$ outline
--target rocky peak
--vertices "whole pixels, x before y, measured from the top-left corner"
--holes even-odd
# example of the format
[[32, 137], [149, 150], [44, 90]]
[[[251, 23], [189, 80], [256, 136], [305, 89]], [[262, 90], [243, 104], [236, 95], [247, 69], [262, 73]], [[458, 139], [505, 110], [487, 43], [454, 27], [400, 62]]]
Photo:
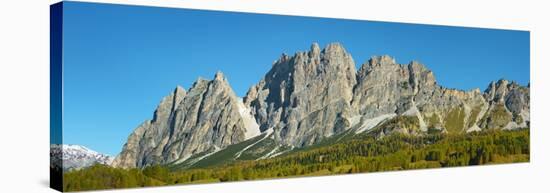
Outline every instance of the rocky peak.
[[210, 81], [200, 76], [196, 79], [195, 83], [194, 81], [190, 89], [191, 90], [192, 88], [199, 87], [203, 87], [209, 83]]
[[426, 89], [433, 90], [436, 85], [435, 77], [434, 76], [432, 72], [422, 64], [416, 61], [412, 61], [408, 66], [409, 74], [409, 81], [411, 85], [414, 90], [413, 92], [416, 93], [420, 92], [422, 89]]
[[484, 98], [489, 104], [485, 119], [481, 120], [481, 127], [491, 129], [511, 129], [529, 127], [530, 123], [530, 96], [529, 87], [522, 86], [515, 82], [503, 79], [491, 82], [483, 94]]
[[529, 115], [530, 104], [529, 106], [530, 99], [529, 86], [520, 86], [517, 82], [511, 81], [513, 82], [503, 79], [499, 79], [501, 80], [491, 82], [488, 87], [485, 91], [484, 96], [493, 106], [504, 105], [505, 109], [509, 111], [513, 116], [517, 116], [521, 114], [526, 119]]
[[58, 168], [64, 171], [77, 170], [91, 166], [95, 164], [100, 164], [109, 165], [112, 161], [114, 158], [108, 155], [99, 153], [88, 148], [80, 145], [68, 144], [51, 144], [50, 147], [50, 167]]
[[219, 71], [214, 75], [214, 79], [208, 82], [209, 88], [211, 91], [212, 92], [227, 92], [228, 94], [228, 96], [235, 98], [236, 96], [224, 74], [220, 71]]
[[[411, 85], [411, 81], [416, 79], [411, 79], [411, 69], [403, 65], [397, 64], [394, 58], [386, 55], [382, 56], [374, 56], [361, 66], [360, 70], [357, 73], [357, 84], [354, 89], [353, 96], [353, 100], [351, 104], [354, 110], [359, 114], [368, 118], [372, 118], [378, 116], [395, 113], [400, 109], [407, 109], [410, 105], [414, 87]], [[383, 98], [385, 100], [378, 100]]]
[[224, 75], [221, 71], [217, 71], [215, 74], [214, 79], [216, 81], [221, 81], [226, 82], [225, 76]]
[[[437, 84], [433, 72], [419, 62], [413, 61], [407, 64], [398, 64], [394, 58], [387, 55], [373, 57], [365, 63], [356, 72], [354, 60], [340, 43], [332, 43], [321, 49], [317, 43], [313, 43], [308, 51], [297, 52], [291, 56], [284, 54], [274, 62], [272, 67], [260, 81], [251, 87], [242, 101], [235, 94], [223, 73], [217, 72], [211, 81], [200, 77], [186, 93], [183, 88], [179, 87], [161, 101], [155, 113], [153, 121], [144, 121], [130, 136], [122, 151], [112, 164], [121, 167], [142, 167], [154, 164], [180, 163], [193, 155], [220, 150], [231, 145], [253, 138], [263, 132], [278, 144], [299, 147], [313, 144], [333, 135], [352, 130], [358, 133], [370, 130], [381, 137], [394, 131], [410, 134], [422, 134], [431, 129], [439, 129], [443, 132], [459, 133], [487, 129], [515, 129], [529, 126], [529, 88], [504, 80], [492, 82], [483, 94], [477, 89], [466, 91], [446, 88]], [[391, 119], [398, 124], [386, 124], [382, 130], [376, 129], [379, 124]]]
[[182, 86], [178, 85], [177, 85], [175, 89], [174, 88], [174, 93], [175, 91], [176, 95], [183, 93], [185, 93], [186, 92], [184, 88]]
[[[343, 46], [339, 43], [330, 43], [322, 50], [322, 54], [323, 54], [328, 58], [339, 58], [346, 57], [348, 54]], [[314, 43], [312, 46], [312, 51], [314, 51], [314, 49], [318, 49], [318, 45]]]
[[388, 55], [384, 55], [380, 56], [376, 56], [372, 57], [371, 58], [368, 63], [370, 66], [375, 67], [385, 66], [389, 65], [393, 65], [397, 64], [395, 58], [392, 57]]
[[129, 137], [122, 151], [113, 163], [114, 166], [123, 168], [142, 167], [158, 164], [163, 164], [185, 160], [194, 154], [224, 147], [241, 142], [250, 137], [246, 133], [255, 133], [248, 131], [251, 126], [257, 129], [252, 120], [243, 121], [242, 106], [242, 101], [236, 96], [224, 75], [220, 72], [215, 74], [213, 81], [199, 78], [185, 95], [181, 87], [177, 87], [173, 93], [163, 99], [156, 111], [153, 121], [146, 121], [138, 127]]
[[174, 91], [167, 96], [163, 97], [163, 98], [157, 107], [155, 111], [154, 116], [152, 121], [154, 122], [160, 119], [166, 119], [166, 116], [169, 116], [172, 111], [177, 108], [177, 107], [187, 93], [186, 92], [184, 88], [178, 85], [174, 90]]
[[312, 58], [319, 57], [319, 56], [321, 52], [320, 48], [318, 43], [313, 43], [311, 46], [310, 51], [308, 53], [309, 57]]
[[[287, 143], [299, 146], [303, 144], [310, 144], [323, 137], [333, 134], [335, 130], [342, 129], [332, 127], [344, 116], [348, 116], [349, 104], [352, 98], [352, 91], [356, 81], [355, 76], [355, 64], [350, 54], [338, 43], [331, 43], [321, 50], [318, 44], [314, 43], [308, 52], [298, 52], [289, 58], [284, 56], [277, 60], [273, 67], [259, 83], [250, 89], [244, 102], [251, 106], [251, 110], [263, 129], [274, 128], [275, 136]], [[314, 121], [314, 119], [323, 119], [323, 122]]]
[[498, 102], [503, 102], [508, 92], [513, 89], [518, 87], [517, 83], [513, 82], [514, 83], [511, 83], [507, 80], [503, 79], [499, 79], [501, 80], [491, 82], [488, 87], [485, 91], [485, 96], [489, 101]]
[[360, 80], [364, 78], [372, 71], [376, 69], [379, 70], [384, 70], [389, 71], [396, 70], [396, 68], [400, 66], [396, 63], [395, 59], [390, 56], [386, 55], [382, 55], [384, 56], [374, 56], [370, 58], [367, 62], [362, 65], [357, 73], [357, 79]]

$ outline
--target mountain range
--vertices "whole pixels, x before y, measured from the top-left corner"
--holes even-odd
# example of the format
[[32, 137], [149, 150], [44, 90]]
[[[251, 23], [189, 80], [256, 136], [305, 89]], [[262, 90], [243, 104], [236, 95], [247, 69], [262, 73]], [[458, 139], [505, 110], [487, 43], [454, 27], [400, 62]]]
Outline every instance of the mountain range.
[[340, 43], [331, 43], [322, 49], [315, 42], [308, 51], [298, 52], [291, 56], [284, 54], [273, 63], [272, 67], [259, 82], [251, 87], [243, 98], [239, 98], [222, 72], [217, 72], [212, 80], [200, 78], [187, 90], [178, 86], [167, 96], [163, 98], [154, 112], [151, 120], [145, 120], [130, 135], [120, 154], [112, 161], [111, 166], [123, 168], [142, 168], [158, 164], [181, 168], [193, 168], [232, 162], [239, 160], [252, 160], [272, 158], [300, 149], [323, 143], [347, 135], [372, 135], [380, 138], [395, 133], [410, 135], [422, 135], [435, 132], [456, 134], [487, 130], [511, 130], [530, 126], [530, 96], [529, 85], [522, 86], [513, 81], [501, 80], [491, 82], [484, 91], [477, 89], [466, 91], [446, 88], [438, 84], [433, 73], [421, 63], [414, 61], [407, 64], [399, 64], [390, 56], [374, 56], [357, 69], [354, 60]]
[[108, 155], [102, 154], [80, 145], [66, 144], [50, 144], [50, 167], [60, 168], [64, 171], [78, 170], [84, 168], [97, 164], [110, 165], [114, 158]]

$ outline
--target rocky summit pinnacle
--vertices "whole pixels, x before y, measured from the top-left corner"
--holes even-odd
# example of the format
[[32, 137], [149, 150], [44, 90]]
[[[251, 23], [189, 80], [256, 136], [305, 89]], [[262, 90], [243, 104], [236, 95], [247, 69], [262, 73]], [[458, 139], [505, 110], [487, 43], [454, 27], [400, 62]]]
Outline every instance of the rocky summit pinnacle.
[[[353, 58], [340, 43], [332, 43], [321, 49], [317, 43], [313, 43], [309, 50], [295, 53], [291, 56], [284, 54], [274, 62], [272, 67], [258, 83], [252, 86], [242, 100], [236, 96], [222, 72], [218, 71], [212, 80], [199, 78], [187, 92], [179, 86], [169, 95], [162, 99], [151, 120], [146, 121], [136, 128], [130, 136], [122, 151], [113, 162], [113, 166], [128, 168], [162, 164], [179, 163], [197, 155], [206, 155], [245, 141], [269, 138], [280, 146], [293, 147], [302, 147], [314, 144], [334, 135], [349, 131], [356, 134], [367, 133], [381, 137], [395, 132], [412, 135], [421, 135], [428, 132], [461, 133], [491, 129], [516, 129], [530, 126], [529, 88], [506, 80], [493, 81], [483, 93], [478, 89], [467, 91], [446, 88], [437, 84], [435, 76], [427, 67], [416, 61], [405, 64], [398, 64], [395, 59], [387, 55], [373, 57], [356, 70]], [[236, 157], [252, 145], [247, 145]]]
[[256, 119], [261, 126], [262, 131], [274, 129], [274, 137], [284, 143], [296, 146], [309, 145], [323, 138], [342, 131], [347, 128], [343, 121], [351, 116], [350, 102], [353, 95], [353, 87], [356, 83], [355, 72], [355, 64], [350, 54], [338, 43], [334, 43], [319, 51], [318, 44], [313, 44], [308, 52], [299, 52], [291, 57], [284, 57], [277, 61], [272, 68], [259, 83], [251, 88], [245, 98], [245, 104], [250, 106]]
[[236, 96], [221, 72], [217, 72], [213, 81], [201, 79], [194, 83], [192, 88], [186, 93], [178, 86], [172, 94], [163, 99], [155, 112], [153, 120], [142, 123], [129, 137], [120, 154], [113, 162], [113, 166], [126, 168], [143, 167], [156, 164], [165, 164], [189, 158], [191, 155], [213, 149], [225, 148], [226, 146], [244, 141], [248, 128], [240, 114], [242, 102]]

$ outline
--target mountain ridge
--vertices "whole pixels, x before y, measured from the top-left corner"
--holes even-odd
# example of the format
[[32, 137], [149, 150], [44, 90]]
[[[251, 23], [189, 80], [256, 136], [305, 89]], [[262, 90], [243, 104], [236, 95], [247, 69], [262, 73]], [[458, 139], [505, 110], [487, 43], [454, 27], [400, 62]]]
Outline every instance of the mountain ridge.
[[[298, 52], [292, 56], [283, 54], [261, 80], [251, 87], [243, 99], [237, 97], [221, 71], [216, 72], [213, 80], [198, 79], [187, 92], [179, 86], [159, 104], [152, 121], [146, 121], [131, 134], [122, 151], [113, 162], [113, 166], [127, 168], [182, 162], [198, 154], [215, 153], [221, 149], [250, 140], [265, 133], [264, 138], [273, 143], [268, 147], [258, 147], [264, 152], [276, 155], [281, 147], [285, 150], [313, 145], [328, 137], [352, 130], [357, 134], [367, 131], [380, 137], [396, 132], [404, 134], [419, 135], [429, 132], [461, 133], [491, 129], [512, 129], [528, 127], [530, 123], [529, 88], [506, 80], [492, 81], [483, 93], [478, 89], [467, 90], [449, 89], [437, 84], [433, 72], [419, 62], [413, 61], [407, 64], [398, 64], [395, 59], [387, 55], [373, 57], [356, 70], [353, 58], [340, 43], [331, 43], [322, 49], [314, 42], [309, 51]], [[249, 151], [248, 146], [237, 155]]]
[[155, 112], [153, 120], [145, 122], [132, 133], [124, 147], [125, 151], [121, 152], [113, 162], [113, 166], [127, 168], [148, 166], [154, 163], [168, 163], [187, 158], [194, 154], [217, 148], [224, 148], [229, 145], [241, 142], [258, 133], [250, 130], [255, 129], [254, 123], [249, 123], [250, 121], [246, 115], [247, 110], [240, 105], [241, 101], [234, 93], [223, 73], [217, 72], [213, 80], [199, 78], [187, 92], [180, 87], [175, 88], [174, 94], [169, 95], [168, 99], [177, 98], [173, 100], [163, 100]]
[[84, 146], [72, 144], [50, 144], [50, 168], [59, 168], [65, 171], [77, 170], [91, 166], [97, 164], [110, 165], [114, 158], [114, 157], [105, 154], [99, 153]]

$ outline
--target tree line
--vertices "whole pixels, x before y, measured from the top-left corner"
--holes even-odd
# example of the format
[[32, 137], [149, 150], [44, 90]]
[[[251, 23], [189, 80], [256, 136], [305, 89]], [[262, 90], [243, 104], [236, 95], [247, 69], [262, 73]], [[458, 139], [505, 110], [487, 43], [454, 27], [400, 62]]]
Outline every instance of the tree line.
[[520, 162], [528, 162], [530, 152], [529, 129], [522, 129], [513, 131], [492, 130], [465, 134], [432, 134], [420, 136], [393, 134], [380, 139], [370, 136], [357, 137], [331, 145], [300, 151], [274, 158], [263, 160], [240, 161], [235, 163], [207, 168], [171, 171], [168, 167], [158, 165], [140, 169], [126, 169], [114, 168], [103, 165], [96, 165], [82, 170], [69, 172], [64, 174], [63, 187], [65, 191], [95, 190], [100, 189], [139, 187], [180, 184], [218, 182], [263, 179], [290, 177], [372, 172], [415, 169], [448, 167]]

